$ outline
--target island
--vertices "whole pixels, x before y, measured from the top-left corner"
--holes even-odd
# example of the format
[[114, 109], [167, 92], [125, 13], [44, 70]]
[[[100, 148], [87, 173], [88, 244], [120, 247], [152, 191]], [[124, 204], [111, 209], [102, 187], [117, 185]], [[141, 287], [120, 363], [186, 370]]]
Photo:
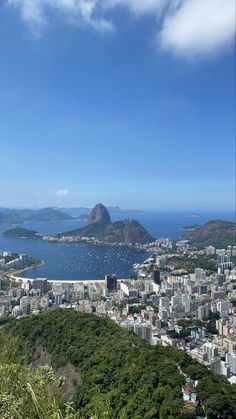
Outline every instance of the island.
[[3, 236], [9, 238], [31, 238], [29, 239], [36, 238], [40, 238], [42, 237], [37, 231], [24, 228], [20, 227], [16, 227], [3, 232]]

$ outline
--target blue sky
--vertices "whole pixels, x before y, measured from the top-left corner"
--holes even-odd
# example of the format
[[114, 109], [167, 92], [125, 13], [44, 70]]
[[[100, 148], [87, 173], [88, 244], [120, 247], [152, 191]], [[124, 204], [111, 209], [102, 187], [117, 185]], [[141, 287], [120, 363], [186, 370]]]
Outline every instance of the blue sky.
[[235, 144], [235, 86], [233, 41], [234, 35], [234, 0], [180, 0], [176, 2], [165, 0], [4, 0], [0, 6], [0, 165], [1, 169], [0, 190], [0, 206], [74, 206], [93, 205], [100, 201], [107, 205], [148, 209], [232, 209], [234, 204]]

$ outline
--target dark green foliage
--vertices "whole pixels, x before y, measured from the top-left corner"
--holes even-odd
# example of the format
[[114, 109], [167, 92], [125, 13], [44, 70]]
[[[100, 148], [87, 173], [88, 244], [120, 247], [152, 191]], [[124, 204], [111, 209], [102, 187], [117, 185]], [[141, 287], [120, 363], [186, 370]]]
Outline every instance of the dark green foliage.
[[210, 376], [212, 377], [204, 377], [200, 382], [198, 386], [198, 393], [202, 401], [207, 414], [208, 419], [214, 419], [218, 417], [228, 419], [234, 419], [236, 416], [236, 384], [230, 385], [225, 378], [215, 375]]
[[183, 329], [190, 332], [191, 330], [196, 329], [200, 327], [204, 327], [209, 333], [214, 334], [218, 334], [216, 327], [216, 319], [218, 319], [220, 314], [211, 312], [210, 313], [208, 318], [204, 318], [204, 321], [198, 320], [200, 319], [180, 320], [176, 323], [184, 328]]
[[[199, 395], [210, 418], [211, 411], [219, 409], [222, 419], [231, 418], [232, 407], [236, 408], [235, 396], [230, 397], [232, 388], [226, 380], [213, 374], [204, 366], [191, 359], [185, 352], [166, 347], [157, 346], [153, 347], [133, 334], [121, 328], [109, 319], [99, 318], [91, 314], [79, 313], [72, 310], [55, 310], [36, 316], [29, 316], [5, 326], [5, 331], [18, 337], [21, 347], [19, 351], [26, 356], [29, 363], [35, 359], [35, 350], [40, 344], [52, 357], [52, 364], [55, 369], [70, 364], [74, 365], [79, 371], [81, 379], [78, 385], [74, 399], [76, 409], [86, 418], [93, 416], [99, 418], [116, 418], [125, 419], [160, 418], [164, 419], [192, 417], [183, 412], [183, 405], [181, 387], [185, 380], [181, 370], [191, 378], [199, 380]], [[222, 407], [220, 403], [213, 404], [213, 393], [219, 397], [224, 394], [223, 406], [226, 412], [222, 414]], [[226, 401], [230, 398], [230, 402], [227, 408]], [[101, 417], [100, 411], [104, 412]]]
[[216, 328], [216, 321], [214, 320], [210, 320], [205, 326], [207, 331], [212, 334], [218, 334], [218, 332]]
[[208, 273], [212, 273], [217, 271], [217, 262], [215, 256], [197, 256], [192, 257], [186, 256], [180, 255], [182, 256], [175, 256], [169, 259], [172, 266], [173, 264], [175, 269], [185, 269], [188, 273], [193, 273], [195, 268], [199, 268], [199, 266], [203, 269], [207, 271]]
[[184, 319], [180, 319], [182, 320], [178, 320], [177, 323], [178, 325], [184, 328], [189, 328], [191, 329], [200, 327], [204, 326], [204, 324], [201, 320], [197, 319], [188, 319], [190, 320]]
[[219, 312], [217, 312], [215, 313], [210, 310], [208, 317], [206, 317], [203, 319], [204, 321], [213, 320], [217, 320], [221, 317], [220, 316]]
[[5, 324], [10, 321], [10, 318], [8, 317], [0, 317], [0, 327], [4, 325]]
[[132, 314], [140, 314], [142, 310], [144, 310], [146, 307], [146, 305], [138, 304], [140, 305], [130, 305], [129, 308], [129, 313]]
[[190, 336], [191, 332], [189, 329], [184, 329], [179, 332], [179, 333], [174, 330], [171, 330], [166, 333], [172, 338], [175, 339], [180, 338], [184, 338]]
[[[56, 369], [69, 363], [75, 365], [81, 373], [82, 384], [78, 386], [75, 398], [76, 409], [82, 410], [87, 418], [94, 410], [94, 402], [97, 393], [105, 398], [108, 411], [113, 411], [112, 417], [137, 418], [147, 417], [145, 418], [158, 417], [161, 408], [163, 412], [163, 418], [167, 417], [167, 410], [175, 415], [182, 406], [181, 386], [185, 379], [179, 372], [175, 360], [167, 357], [158, 350], [136, 336], [119, 327], [108, 319], [102, 319], [92, 315], [77, 313], [72, 310], [61, 310], [49, 312], [38, 316], [27, 317], [13, 323], [10, 328], [11, 332], [18, 337], [22, 344], [22, 350], [26, 352], [25, 345], [26, 338], [28, 343], [27, 353], [28, 361], [33, 361], [36, 347], [40, 343], [53, 357], [53, 365]], [[156, 390], [158, 386], [166, 388], [161, 404], [157, 400]]]

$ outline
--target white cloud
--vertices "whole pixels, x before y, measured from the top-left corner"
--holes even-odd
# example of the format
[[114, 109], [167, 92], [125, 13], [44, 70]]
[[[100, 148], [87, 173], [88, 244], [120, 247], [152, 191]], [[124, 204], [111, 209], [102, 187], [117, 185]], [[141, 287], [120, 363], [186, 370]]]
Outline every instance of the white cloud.
[[180, 0], [176, 3], [176, 7], [169, 11], [163, 22], [163, 27], [158, 36], [163, 49], [170, 51], [177, 55], [182, 55], [188, 57], [200, 57], [220, 53], [233, 44], [234, 40], [235, 26], [235, 5], [234, 0]]
[[164, 7], [168, 2], [168, 0], [104, 0], [105, 7], [109, 8], [117, 6], [124, 6], [137, 15], [148, 14], [158, 14], [162, 11]]
[[106, 17], [110, 10], [114, 12], [116, 7], [126, 7], [133, 15], [145, 18], [146, 15], [153, 16], [153, 33], [156, 25], [156, 35], [158, 39], [158, 45], [161, 50], [170, 52], [176, 55], [187, 57], [206, 57], [223, 52], [233, 44], [235, 29], [235, 0], [5, 0], [9, 6], [13, 6], [19, 9], [23, 20], [28, 24], [35, 37], [40, 36], [44, 26], [48, 24], [50, 12], [59, 13], [70, 23], [75, 24], [86, 24], [95, 29], [101, 31], [112, 31], [114, 28], [112, 21]]
[[44, 27], [46, 23], [46, 19], [43, 12], [42, 8], [39, 2], [34, 0], [23, 0], [25, 1], [17, 0], [7, 0], [8, 4], [11, 6], [15, 6], [15, 7], [20, 9], [22, 20], [28, 24], [31, 30], [36, 38], [39, 34], [40, 30]]
[[43, 28], [48, 22], [48, 12], [53, 11], [62, 14], [70, 23], [77, 24], [85, 23], [100, 31], [110, 31], [114, 28], [112, 22], [101, 17], [95, 16], [95, 10], [99, 0], [7, 0], [7, 4], [15, 7], [20, 10], [21, 17], [30, 28], [35, 37], [40, 37]]
[[58, 196], [62, 196], [63, 197], [67, 196], [71, 194], [71, 191], [70, 190], [65, 188], [66, 189], [60, 189], [56, 191], [56, 193]]

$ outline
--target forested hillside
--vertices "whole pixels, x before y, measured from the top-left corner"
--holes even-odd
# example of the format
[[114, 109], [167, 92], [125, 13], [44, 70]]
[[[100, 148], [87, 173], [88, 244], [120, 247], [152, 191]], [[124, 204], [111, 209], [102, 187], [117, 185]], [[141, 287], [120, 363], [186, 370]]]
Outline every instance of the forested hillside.
[[[34, 367], [42, 375], [41, 369], [43, 365], [51, 365], [57, 377], [64, 377], [65, 383], [60, 387], [51, 370], [46, 370], [46, 382], [49, 374], [53, 383], [51, 387], [47, 382], [45, 388], [52, 388], [57, 395], [53, 398], [55, 410], [61, 408], [61, 416], [48, 416], [48, 418], [57, 417], [139, 419], [143, 418], [184, 419], [197, 417], [195, 413], [183, 405], [181, 388], [185, 381], [184, 372], [190, 378], [199, 380], [197, 392], [200, 403], [197, 408], [198, 412], [203, 414], [205, 409], [208, 419], [223, 418], [228, 419], [235, 418], [236, 406], [236, 385], [231, 386], [223, 377], [214, 375], [203, 366], [191, 359], [184, 352], [162, 347], [154, 347], [118, 326], [110, 320], [99, 318], [91, 314], [78, 313], [72, 310], [54, 310], [35, 316], [28, 316], [19, 320], [12, 321], [2, 329], [2, 336], [14, 336], [16, 350], [15, 357], [15, 362], [27, 369], [26, 377]], [[65, 400], [73, 402], [74, 416], [67, 416]], [[47, 402], [50, 406], [50, 390], [47, 394]], [[39, 392], [36, 385], [36, 395], [42, 393], [42, 388]], [[35, 380], [31, 380], [33, 391], [35, 384]], [[36, 416], [22, 416], [32, 418], [45, 416]], [[0, 418], [2, 402], [0, 398]]]
[[224, 248], [230, 245], [236, 245], [236, 224], [232, 222], [221, 220], [212, 220], [201, 226], [197, 226], [186, 230], [185, 237], [190, 240], [191, 243], [197, 246], [203, 247], [205, 246], [212, 245], [220, 248]]

